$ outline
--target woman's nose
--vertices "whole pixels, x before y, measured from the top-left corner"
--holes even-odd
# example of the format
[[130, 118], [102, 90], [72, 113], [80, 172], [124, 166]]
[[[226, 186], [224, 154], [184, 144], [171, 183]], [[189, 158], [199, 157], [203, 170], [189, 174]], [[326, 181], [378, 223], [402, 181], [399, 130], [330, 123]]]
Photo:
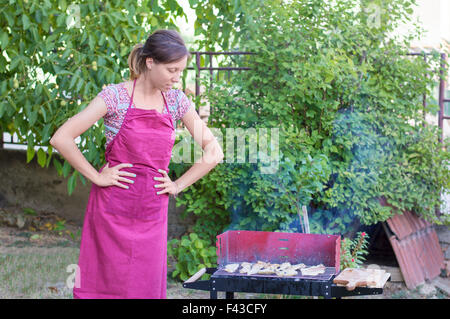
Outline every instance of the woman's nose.
[[173, 82], [177, 83], [177, 81], [178, 83], [181, 77], [181, 72], [180, 72], [178, 73], [177, 74], [173, 79]]

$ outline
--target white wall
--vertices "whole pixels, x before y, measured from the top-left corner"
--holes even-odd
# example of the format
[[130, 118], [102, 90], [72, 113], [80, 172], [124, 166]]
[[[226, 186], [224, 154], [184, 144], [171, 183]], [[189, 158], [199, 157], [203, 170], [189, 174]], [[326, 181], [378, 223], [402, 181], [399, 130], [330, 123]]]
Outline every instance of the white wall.
[[450, 43], [450, 0], [416, 0], [417, 4], [412, 15], [410, 22], [401, 26], [398, 30], [399, 34], [406, 34], [407, 32], [412, 26], [414, 22], [419, 22], [420, 24], [426, 31], [422, 39], [413, 41], [412, 45], [415, 47], [431, 48], [429, 47], [437, 48], [446, 41]]

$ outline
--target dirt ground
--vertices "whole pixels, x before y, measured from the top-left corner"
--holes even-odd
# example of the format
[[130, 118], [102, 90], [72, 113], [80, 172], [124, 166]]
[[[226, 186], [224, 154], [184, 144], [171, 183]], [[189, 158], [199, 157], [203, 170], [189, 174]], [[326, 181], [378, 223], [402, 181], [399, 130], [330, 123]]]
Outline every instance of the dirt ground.
[[[76, 263], [79, 250], [79, 243], [81, 232], [81, 227], [66, 223], [62, 224], [61, 220], [56, 216], [51, 214], [46, 215], [40, 214], [38, 222], [26, 221], [20, 229], [12, 220], [8, 221], [4, 211], [0, 210], [0, 256], [24, 256], [28, 254], [49, 255], [70, 250], [71, 261]], [[403, 282], [392, 282], [388, 281], [384, 288], [384, 293], [380, 295], [355, 297], [350, 298], [391, 299], [449, 299], [450, 297], [440, 289], [436, 289], [430, 282], [409, 291]], [[167, 287], [167, 299], [209, 299], [209, 292], [182, 288], [182, 282], [173, 281], [169, 275]], [[274, 298], [306, 298], [301, 297], [244, 293], [236, 293], [234, 298], [239, 299]], [[40, 292], [39, 295], [32, 291], [28, 292], [36, 298], [72, 298], [69, 289], [62, 288], [64, 292], [59, 292], [58, 296]], [[8, 293], [6, 285], [0, 281], [0, 298], [30, 298], [26, 294]], [[64, 281], [43, 287], [51, 291], [57, 291], [57, 286], [64, 287]], [[439, 278], [450, 285], [450, 278]], [[219, 298], [224, 298], [224, 293], [219, 293]]]

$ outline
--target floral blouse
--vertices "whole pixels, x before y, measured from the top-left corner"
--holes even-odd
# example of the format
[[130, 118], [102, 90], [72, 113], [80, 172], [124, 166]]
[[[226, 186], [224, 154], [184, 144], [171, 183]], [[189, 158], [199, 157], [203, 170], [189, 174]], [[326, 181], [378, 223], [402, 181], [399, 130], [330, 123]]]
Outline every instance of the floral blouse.
[[[107, 107], [107, 112], [104, 117], [104, 122], [106, 141], [107, 139], [105, 148], [113, 139], [119, 130], [121, 126], [130, 102], [130, 97], [128, 92], [124, 85], [124, 82], [116, 84], [111, 84], [104, 87], [102, 91], [98, 94], [105, 102]], [[172, 89], [163, 93], [171, 115], [174, 122], [182, 118], [188, 111], [191, 105], [190, 101], [183, 91], [176, 89]], [[167, 110], [164, 106], [163, 114], [167, 114]]]

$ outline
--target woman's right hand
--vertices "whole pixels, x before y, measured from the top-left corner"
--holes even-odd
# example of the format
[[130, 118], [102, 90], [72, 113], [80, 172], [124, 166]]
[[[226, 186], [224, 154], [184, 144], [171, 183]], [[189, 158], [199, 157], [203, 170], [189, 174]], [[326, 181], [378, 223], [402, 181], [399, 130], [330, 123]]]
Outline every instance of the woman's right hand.
[[134, 181], [130, 179], [121, 176], [125, 176], [135, 177], [137, 176], [133, 173], [119, 170], [125, 167], [132, 167], [132, 164], [126, 163], [119, 164], [113, 167], [109, 167], [109, 161], [103, 169], [99, 174], [95, 183], [97, 186], [104, 187], [115, 185], [126, 189], [130, 187], [120, 183], [120, 181], [131, 183], [134, 183]]

